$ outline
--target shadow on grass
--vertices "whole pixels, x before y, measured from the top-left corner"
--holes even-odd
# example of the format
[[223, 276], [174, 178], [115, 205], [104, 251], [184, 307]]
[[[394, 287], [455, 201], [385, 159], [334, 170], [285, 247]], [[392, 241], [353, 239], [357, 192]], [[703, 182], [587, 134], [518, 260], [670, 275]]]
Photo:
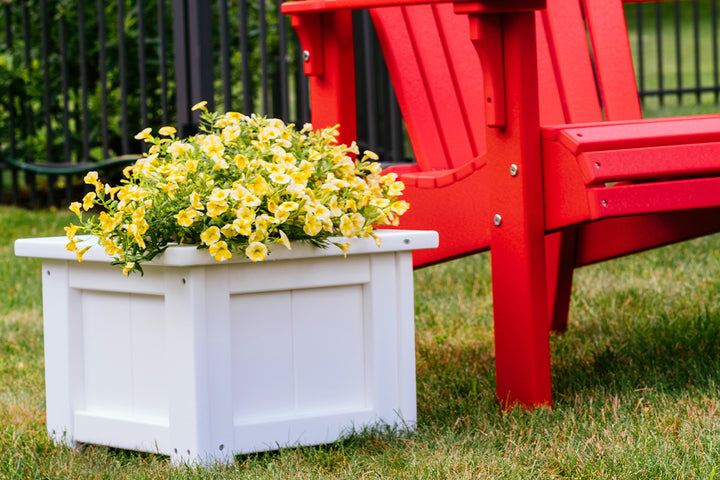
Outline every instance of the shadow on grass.
[[[553, 341], [553, 384], [556, 400], [571, 399], [577, 396], [589, 396], [602, 392], [618, 395], [628, 394], [636, 391], [651, 390], [672, 395], [691, 390], [716, 393], [716, 385], [720, 383], [720, 313], [696, 309], [695, 311], [677, 310], [661, 313], [655, 317], [637, 318], [625, 324], [606, 325], [595, 323], [572, 326], [566, 335]], [[587, 338], [596, 340], [589, 344], [595, 348], [588, 347]]]

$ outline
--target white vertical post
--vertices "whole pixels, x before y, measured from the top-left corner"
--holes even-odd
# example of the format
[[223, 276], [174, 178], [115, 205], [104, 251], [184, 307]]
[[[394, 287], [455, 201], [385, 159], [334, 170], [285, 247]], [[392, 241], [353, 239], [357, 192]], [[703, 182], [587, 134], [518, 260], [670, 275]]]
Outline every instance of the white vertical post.
[[174, 463], [205, 461], [204, 455], [208, 448], [209, 440], [208, 426], [203, 417], [209, 412], [206, 355], [207, 348], [206, 341], [207, 336], [205, 312], [205, 268], [168, 268], [165, 275], [166, 297], [165, 321], [167, 344], [167, 369], [166, 373], [169, 377], [169, 414], [171, 458]]
[[73, 336], [71, 321], [71, 297], [73, 293], [69, 286], [69, 266], [67, 261], [44, 260], [42, 267], [44, 334], [47, 428], [50, 435], [56, 442], [73, 447], [75, 443], [73, 439], [73, 428], [74, 388], [77, 378], [72, 370], [76, 362], [72, 355], [81, 355], [79, 348], [72, 348], [78, 339]]

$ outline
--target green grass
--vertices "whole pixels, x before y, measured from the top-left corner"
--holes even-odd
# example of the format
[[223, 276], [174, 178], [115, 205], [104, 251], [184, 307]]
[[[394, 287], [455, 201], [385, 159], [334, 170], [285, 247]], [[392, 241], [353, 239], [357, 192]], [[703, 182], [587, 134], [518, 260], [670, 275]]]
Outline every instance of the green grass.
[[238, 457], [232, 466], [209, 469], [173, 467], [165, 457], [93, 446], [77, 451], [53, 445], [45, 433], [40, 273], [38, 260], [14, 258], [11, 244], [17, 237], [58, 235], [69, 218], [65, 213], [28, 211], [0, 207], [0, 256], [2, 291], [0, 325], [0, 478], [172, 479], [278, 478], [402, 479], [555, 478], [711, 479], [720, 463], [720, 276], [720, 236], [712, 236], [582, 269], [576, 274], [568, 333], [551, 338], [555, 408], [501, 412], [494, 396], [494, 382], [489, 255], [483, 254], [421, 270], [415, 273], [416, 291], [418, 426], [416, 432], [399, 434], [380, 428], [354, 434], [335, 444]]

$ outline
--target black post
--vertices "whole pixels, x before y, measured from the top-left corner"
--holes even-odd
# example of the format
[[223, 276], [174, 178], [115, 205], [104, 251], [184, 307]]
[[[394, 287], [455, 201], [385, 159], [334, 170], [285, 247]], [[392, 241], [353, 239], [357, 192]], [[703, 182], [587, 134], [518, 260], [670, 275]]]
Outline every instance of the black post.
[[195, 133], [199, 120], [199, 112], [191, 112], [191, 107], [196, 103], [204, 100], [208, 102], [207, 106], [209, 110], [214, 110], [212, 42], [211, 3], [203, 0], [173, 0], [174, 30], [176, 95], [176, 103], [178, 131], [182, 137]]

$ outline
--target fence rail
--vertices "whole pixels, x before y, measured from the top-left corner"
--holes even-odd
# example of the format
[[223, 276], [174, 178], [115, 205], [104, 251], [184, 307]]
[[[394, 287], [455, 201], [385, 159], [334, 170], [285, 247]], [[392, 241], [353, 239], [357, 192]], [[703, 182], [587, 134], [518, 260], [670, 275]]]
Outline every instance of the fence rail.
[[[142, 153], [143, 145], [132, 137], [145, 127], [174, 123], [182, 134], [192, 133], [198, 120], [189, 109], [197, 100], [206, 99], [213, 108], [272, 116], [300, 124], [310, 120], [307, 82], [302, 74], [300, 49], [295, 35], [279, 8], [281, 0], [53, 0], [16, 0], [0, 4], [0, 87], [5, 93], [0, 99], [0, 155], [29, 163], [87, 163], [121, 155]], [[720, 79], [718, 60], [718, 0], [692, 0], [688, 1], [628, 4], [626, 10], [641, 99], [648, 110], [675, 105], [716, 104], [720, 97]], [[354, 19], [357, 49], [358, 95], [358, 140], [362, 148], [372, 148], [387, 162], [411, 160], [412, 154], [405, 138], [402, 120], [369, 16], [358, 11]], [[0, 201], [36, 205], [67, 203], [75, 193], [76, 178], [36, 177], [32, 172], [0, 171]]]

